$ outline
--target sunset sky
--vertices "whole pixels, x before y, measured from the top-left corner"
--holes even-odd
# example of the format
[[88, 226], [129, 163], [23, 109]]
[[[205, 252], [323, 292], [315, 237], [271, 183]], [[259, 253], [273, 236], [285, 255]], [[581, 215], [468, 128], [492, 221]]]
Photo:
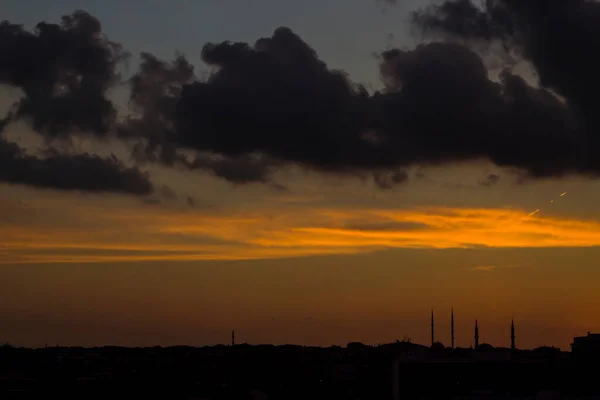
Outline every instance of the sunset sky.
[[[600, 330], [600, 183], [595, 159], [579, 162], [577, 150], [563, 158], [559, 150], [572, 151], [553, 135], [520, 135], [485, 146], [469, 145], [467, 134], [441, 138], [439, 148], [426, 155], [420, 143], [410, 157], [393, 155], [414, 144], [411, 138], [392, 142], [396, 149], [357, 155], [353, 136], [346, 147], [333, 147], [334, 138], [324, 142], [331, 158], [290, 148], [315, 139], [310, 133], [298, 140], [299, 128], [272, 145], [261, 135], [252, 146], [247, 144], [259, 127], [267, 130], [280, 125], [258, 124], [239, 134], [242, 151], [226, 149], [229, 139], [177, 142], [180, 151], [209, 151], [233, 158], [255, 151], [269, 155], [267, 172], [202, 159], [192, 167], [133, 158], [133, 141], [110, 135], [118, 130], [111, 125], [106, 136], [85, 133], [81, 125], [60, 125], [60, 134], [36, 122], [39, 98], [31, 94], [33, 107], [9, 120], [0, 138], [0, 194], [0, 341], [24, 346], [65, 345], [208, 345], [228, 342], [233, 328], [239, 342], [320, 345], [343, 345], [354, 340], [376, 345], [409, 336], [414, 342], [429, 344], [430, 309], [435, 310], [437, 340], [450, 344], [450, 307], [455, 311], [457, 346], [472, 346], [474, 320], [478, 318], [481, 341], [502, 347], [510, 343], [510, 320], [514, 317], [518, 347], [557, 346], [567, 350], [574, 336]], [[269, 0], [138, 1], [40, 0], [23, 0], [2, 6], [0, 18], [31, 32], [40, 20], [59, 25], [61, 17], [83, 9], [101, 22], [103, 34], [132, 54], [130, 59], [118, 66], [123, 82], [138, 72], [142, 51], [169, 62], [180, 52], [186, 56], [200, 82], [216, 72], [200, 59], [204, 43], [243, 42], [253, 45], [258, 39], [273, 36], [278, 27], [288, 27], [311, 47], [330, 70], [345, 70], [348, 81], [363, 85], [369, 95], [409, 89], [408, 83], [396, 89], [384, 67], [391, 58], [390, 48], [406, 52], [427, 41], [411, 24], [411, 12], [424, 8], [430, 1], [327, 0], [298, 2]], [[84, 176], [87, 167], [68, 167], [66, 161], [23, 167], [34, 153], [43, 159], [83, 153], [110, 157], [135, 170], [117, 185], [67, 184], [50, 175], [54, 169], [73, 181], [112, 179], [112, 168]], [[8, 114], [27, 88], [4, 72], [13, 66], [0, 60], [0, 117]], [[549, 107], [572, 107], [579, 92], [550, 84], [556, 104], [531, 89], [530, 97]], [[122, 117], [132, 108], [126, 84], [112, 86], [106, 94]], [[530, 87], [542, 88], [535, 76], [536, 59], [511, 65]], [[493, 58], [476, 46], [494, 83], [499, 73]], [[360, 133], [390, 132], [391, 118]], [[5, 142], [17, 143], [29, 156], [14, 157]], [[200, 119], [217, 118], [216, 106], [206, 106]], [[7, 51], [7, 36], [0, 32], [0, 50]], [[330, 122], [314, 135], [332, 132]], [[257, 107], [262, 118], [273, 111]], [[527, 131], [537, 130], [531, 122], [524, 121]], [[581, 110], [591, 102], [579, 97]], [[434, 111], [430, 119], [446, 118]], [[235, 73], [233, 67], [220, 83]], [[473, 116], [480, 108], [464, 111]], [[146, 191], [146, 177], [153, 187]]]

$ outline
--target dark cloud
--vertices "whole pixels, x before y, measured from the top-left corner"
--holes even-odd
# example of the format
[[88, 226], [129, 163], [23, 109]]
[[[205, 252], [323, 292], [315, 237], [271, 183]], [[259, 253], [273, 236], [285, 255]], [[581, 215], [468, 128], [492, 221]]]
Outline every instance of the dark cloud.
[[[496, 174], [488, 174], [487, 176], [476, 181], [476, 183], [467, 183], [463, 182], [459, 183], [446, 183], [442, 185], [449, 189], [460, 190], [469, 189], [467, 190], [475, 189], [479, 189], [482, 187], [491, 187], [499, 183], [501, 177]], [[520, 182], [519, 179], [522, 179], [522, 176], [517, 175], [517, 182]]]
[[[217, 70], [206, 82], [198, 82], [184, 86], [177, 111], [176, 145], [235, 158], [258, 153], [272, 159], [326, 172], [342, 173], [359, 176], [368, 171], [380, 187], [387, 188], [406, 179], [403, 168], [412, 165], [442, 164], [475, 159], [488, 159], [500, 166], [516, 168], [533, 177], [558, 176], [569, 173], [595, 173], [590, 156], [585, 153], [587, 143], [578, 119], [571, 109], [548, 90], [531, 87], [521, 78], [507, 71], [501, 74], [501, 82], [492, 82], [480, 56], [462, 45], [447, 43], [422, 44], [412, 51], [391, 50], [382, 54], [381, 73], [387, 91], [369, 96], [364, 89], [352, 84], [343, 73], [328, 69], [313, 50], [288, 28], [278, 28], [272, 37], [260, 39], [252, 46], [242, 43], [207, 44], [203, 50], [203, 60]], [[254, 181], [265, 181], [267, 164], [262, 172], [250, 169]]]
[[4, 131], [8, 124], [10, 124], [12, 116], [10, 114], [3, 118], [0, 118], [0, 135]]
[[[102, 34], [100, 22], [81, 10], [62, 18], [61, 24], [39, 23], [33, 32], [28, 32], [21, 26], [4, 21], [0, 23], [0, 62], [0, 83], [19, 88], [23, 91], [24, 97], [13, 105], [10, 112], [0, 123], [0, 134], [5, 126], [19, 119], [29, 122], [35, 131], [50, 138], [61, 137], [68, 139], [72, 133], [83, 132], [105, 137], [114, 124], [116, 111], [111, 101], [105, 97], [106, 91], [119, 80], [115, 65], [127, 55], [118, 44], [110, 41]], [[8, 142], [0, 136], [0, 182], [61, 190], [78, 190], [90, 192], [112, 192], [145, 195], [151, 193], [153, 189], [148, 177], [136, 168], [127, 168], [114, 158], [105, 159], [89, 154], [69, 155], [61, 154], [52, 148], [44, 149], [44, 157], [29, 155], [15, 143]]]
[[190, 82], [194, 79], [194, 68], [183, 55], [178, 55], [172, 63], [165, 62], [148, 53], [142, 53], [140, 71], [129, 80], [130, 90], [130, 105], [132, 114], [128, 118], [126, 122], [118, 127], [119, 136], [126, 138], [144, 138], [143, 142], [138, 143], [134, 149], [134, 158], [139, 161], [157, 161], [170, 166], [186, 162], [186, 158], [180, 155], [171, 143], [175, 141], [175, 113], [181, 90], [183, 85]]
[[381, 73], [387, 88], [387, 94], [373, 97], [378, 114], [375, 119], [376, 129], [386, 140], [381, 159], [408, 165], [442, 164], [475, 159], [488, 159], [500, 166], [520, 169], [533, 177], [556, 176], [571, 172], [585, 172], [585, 154], [581, 154], [585, 142], [573, 113], [558, 99], [546, 90], [532, 88], [521, 78], [506, 71], [502, 74], [500, 83], [491, 81], [480, 56], [461, 45], [449, 43], [433, 43], [419, 46], [412, 51], [392, 50], [383, 53]]
[[263, 156], [250, 154], [245, 154], [237, 157], [223, 157], [207, 155], [198, 155], [191, 165], [191, 169], [205, 169], [210, 171], [216, 176], [227, 180], [236, 184], [244, 184], [254, 182], [258, 182], [267, 183], [271, 182], [271, 175], [275, 172], [276, 168], [281, 166], [281, 163]]
[[504, 5], [498, 6], [500, 2], [486, 0], [483, 10], [475, 5], [471, 0], [452, 0], [437, 4], [431, 5], [412, 13], [413, 22], [426, 31], [445, 32], [468, 39], [481, 39], [490, 40], [498, 38], [507, 39], [515, 33], [514, 23], [506, 11]]
[[183, 86], [194, 81], [194, 68], [183, 55], [178, 55], [173, 62], [167, 63], [147, 53], [143, 53], [140, 71], [129, 80], [131, 89], [130, 102], [133, 113], [119, 128], [120, 137], [144, 138], [133, 149], [133, 158], [140, 162], [159, 162], [168, 166], [182, 166], [188, 169], [196, 169], [207, 170], [217, 177], [225, 179], [235, 184], [259, 183], [270, 183], [272, 174], [281, 163], [260, 155], [246, 154], [235, 156], [218, 155], [202, 153], [188, 158], [180, 152], [179, 137], [176, 127], [176, 111]]
[[27, 185], [40, 188], [48, 188], [60, 190], [78, 190], [90, 192], [112, 192], [139, 195], [146, 195], [151, 193], [153, 188], [146, 175], [134, 168], [126, 168], [114, 158], [106, 159], [87, 154], [75, 155], [63, 155], [57, 154], [42, 158], [37, 158], [26, 154], [17, 144], [6, 141], [0, 137], [0, 182]]
[[[588, 132], [597, 136], [600, 120], [596, 111], [600, 105], [598, 93], [600, 89], [600, 59], [589, 56], [600, 52], [600, 2], [585, 0], [567, 0], [563, 1], [545, 0], [528, 1], [508, 0], [486, 1], [483, 7], [479, 8], [468, 0], [453, 1], [447, 0], [442, 5], [429, 7], [414, 13], [414, 23], [424, 30], [436, 32], [468, 40], [498, 40], [503, 42], [505, 46], [516, 50], [534, 65], [542, 87], [553, 90], [565, 98], [568, 105], [578, 116]], [[596, 164], [589, 167], [597, 168]]]
[[363, 88], [355, 87], [342, 72], [328, 69], [311, 48], [288, 28], [278, 28], [272, 37], [259, 39], [253, 46], [243, 43], [208, 44], [203, 48], [202, 59], [217, 70], [206, 82], [198, 82], [184, 87], [177, 110], [178, 138], [179, 145], [235, 158], [243, 155], [261, 153], [270, 158], [322, 170], [352, 169], [356, 165], [372, 162], [367, 158], [360, 158], [361, 149], [368, 152], [369, 143], [361, 137], [366, 131], [365, 109], [368, 96]]
[[385, 172], [377, 172], [373, 173], [373, 179], [376, 185], [382, 189], [390, 189], [396, 185], [404, 182], [408, 180], [408, 175], [406, 171], [389, 171]]
[[[204, 170], [236, 184], [256, 182], [283, 187], [273, 182], [275, 172], [288, 164], [323, 173], [372, 179], [382, 189], [407, 181], [407, 167], [438, 165], [481, 159], [516, 170], [528, 179], [578, 174], [597, 177], [600, 167], [595, 151], [599, 143], [598, 91], [600, 87], [599, 62], [589, 55], [600, 50], [600, 3], [585, 1], [545, 1], [489, 0], [481, 8], [465, 0], [451, 1], [416, 11], [412, 21], [423, 30], [462, 40], [422, 44], [411, 50], [392, 49], [381, 54], [380, 70], [385, 90], [370, 95], [364, 87], [352, 83], [344, 72], [330, 69], [307, 43], [288, 28], [278, 28], [271, 36], [257, 40], [254, 44], [226, 42], [206, 44], [202, 49], [202, 60], [213, 70], [205, 80], [196, 78], [193, 66], [181, 54], [168, 63], [144, 52], [139, 72], [129, 81], [131, 91], [129, 119], [116, 125], [114, 105], [105, 97], [106, 89], [119, 80], [114, 68], [126, 53], [102, 35], [99, 21], [82, 11], [64, 18], [60, 25], [41, 23], [32, 34], [5, 21], [0, 27], [0, 51], [16, 55], [0, 60], [0, 82], [22, 88], [26, 97], [12, 108], [13, 118], [26, 118], [38, 132], [51, 137], [81, 130], [104, 136], [114, 127], [115, 138], [134, 144], [133, 157], [137, 162], [159, 162], [167, 166]], [[540, 78], [540, 87], [534, 86], [512, 71], [508, 64], [497, 80], [491, 80], [481, 57], [468, 43], [501, 41], [507, 53], [514, 53], [531, 62]], [[490, 177], [481, 184], [490, 185], [498, 180]]]
[[496, 174], [489, 174], [486, 178], [479, 181], [479, 185], [488, 187], [492, 186], [496, 184], [500, 181], [500, 176]]
[[13, 24], [7, 21], [0, 22], [0, 54], [4, 55], [0, 60], [0, 83], [22, 88], [24, 96], [15, 106], [15, 118], [23, 118], [30, 122], [35, 130], [46, 135], [53, 136], [79, 131], [90, 132], [100, 135], [106, 134], [114, 121], [116, 112], [112, 102], [105, 97], [107, 89], [119, 79], [114, 67], [127, 55], [118, 44], [110, 41], [102, 34], [100, 21], [85, 12], [78, 11], [62, 18], [60, 25], [43, 22], [38, 24], [33, 32], [26, 31], [22, 26]]

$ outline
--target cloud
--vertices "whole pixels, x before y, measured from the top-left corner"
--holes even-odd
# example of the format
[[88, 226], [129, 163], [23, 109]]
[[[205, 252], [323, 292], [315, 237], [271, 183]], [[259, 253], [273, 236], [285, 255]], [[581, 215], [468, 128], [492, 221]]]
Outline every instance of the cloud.
[[68, 155], [56, 153], [44, 158], [38, 158], [27, 154], [17, 144], [4, 140], [0, 135], [0, 182], [15, 184], [27, 185], [38, 188], [50, 188], [63, 191], [76, 190], [91, 192], [112, 192], [139, 195], [149, 195], [153, 190], [153, 186], [147, 175], [135, 168], [127, 168], [114, 158], [107, 159], [88, 154]]
[[[0, 246], [7, 255], [2, 262], [12, 263], [136, 261], [235, 260], [281, 258], [364, 253], [392, 249], [444, 249], [481, 247], [506, 248], [589, 247], [600, 246], [600, 221], [587, 221], [572, 219], [530, 217], [525, 210], [461, 208], [414, 208], [385, 210], [363, 209], [305, 209], [301, 214], [296, 207], [276, 206], [263, 210], [205, 210], [186, 208], [178, 210], [165, 208], [158, 214], [153, 207], [119, 208], [95, 208], [93, 213], [86, 207], [65, 210], [33, 201], [23, 211], [13, 204], [13, 218], [0, 222]], [[28, 223], [18, 223], [19, 213], [24, 213]], [[519, 266], [488, 264], [500, 268], [515, 268]], [[44, 222], [51, 217], [65, 223]]]
[[345, 225], [345, 228], [350, 230], [367, 231], [391, 231], [389, 232], [398, 231], [406, 231], [422, 229], [426, 229], [428, 225], [412, 222], [382, 221], [372, 222], [374, 221], [363, 220], [355, 222], [352, 221]]
[[381, 109], [389, 111], [380, 115], [380, 131], [387, 133], [387, 147], [397, 152], [395, 159], [407, 164], [440, 164], [466, 160], [487, 159], [499, 166], [518, 169], [532, 177], [558, 176], [576, 171], [585, 172], [585, 162], [592, 154], [584, 154], [586, 139], [582, 137], [576, 117], [561, 101], [549, 92], [529, 86], [522, 78], [507, 71], [501, 74], [500, 83], [491, 80], [480, 56], [464, 46], [450, 43], [429, 43], [409, 51], [391, 50], [384, 53], [381, 71], [389, 93], [379, 97]]
[[[131, 149], [136, 163], [157, 162], [170, 167], [205, 171], [236, 184], [260, 183], [283, 189], [274, 176], [288, 165], [320, 173], [371, 180], [383, 190], [408, 181], [407, 168], [485, 159], [522, 175], [522, 180], [577, 174], [596, 178], [600, 172], [600, 163], [594, 152], [599, 143], [600, 121], [597, 116], [600, 64], [588, 56], [600, 47], [600, 3], [579, 0], [570, 2], [498, 0], [477, 8], [468, 0], [449, 1], [415, 11], [412, 20], [415, 26], [453, 40], [421, 44], [410, 50], [391, 49], [380, 54], [380, 74], [386, 89], [372, 94], [341, 71], [328, 67], [313, 48], [289, 28], [281, 27], [252, 43], [234, 42], [206, 43], [200, 56], [211, 72], [205, 79], [195, 76], [194, 67], [179, 53], [171, 63], [144, 52], [139, 70], [129, 81], [130, 103], [124, 119], [117, 118], [116, 109], [105, 93], [120, 81], [116, 68], [128, 54], [103, 34], [99, 20], [81, 10], [63, 17], [60, 24], [40, 23], [32, 33], [6, 21], [0, 25], [0, 51], [11, 56], [0, 61], [0, 82], [21, 89], [24, 94], [0, 124], [23, 120], [47, 138], [88, 134], [120, 140]], [[513, 62], [502, 58], [500, 78], [492, 80], [475, 43], [500, 42], [505, 53], [532, 63], [540, 79], [539, 88], [512, 71]], [[499, 180], [491, 175], [480, 184], [488, 186]]]
[[72, 14], [63, 17], [60, 24], [41, 22], [36, 25], [34, 32], [27, 31], [21, 26], [5, 21], [0, 23], [0, 53], [5, 55], [0, 62], [0, 83], [23, 89], [24, 97], [15, 105], [14, 118], [22, 118], [30, 122], [36, 131], [51, 136], [67, 134], [78, 130], [103, 135], [110, 129], [116, 115], [116, 111], [111, 101], [105, 98], [106, 91], [119, 79], [114, 67], [127, 56], [120, 45], [110, 41], [102, 34], [100, 21], [84, 11], [77, 11]]
[[[595, 111], [600, 104], [598, 93], [600, 89], [600, 78], [597, 73], [600, 61], [589, 58], [589, 54], [600, 47], [600, 3], [593, 1], [576, 0], [559, 2], [549, 0], [533, 1], [502, 0], [485, 2], [481, 9], [469, 0], [446, 0], [440, 5], [432, 6], [419, 10], [413, 14], [414, 24], [423, 30], [465, 40], [468, 45], [476, 41], [500, 41], [507, 50], [512, 52], [522, 59], [529, 61], [534, 67], [542, 87], [556, 92], [566, 100], [565, 104], [577, 117], [580, 127], [592, 136], [593, 144], [598, 145], [598, 127], [600, 120]], [[597, 169], [597, 158], [581, 160], [581, 168]]]
[[180, 155], [166, 139], [175, 135], [175, 113], [181, 90], [183, 85], [194, 80], [194, 68], [183, 55], [178, 55], [172, 63], [165, 62], [148, 53], [142, 53], [140, 69], [128, 82], [130, 89], [130, 113], [125, 122], [117, 126], [118, 135], [123, 138], [144, 138], [134, 148], [134, 156], [139, 161], [159, 161], [168, 166], [187, 162], [186, 158]]
[[165, 185], [161, 185], [155, 189], [151, 196], [149, 196], [142, 198], [142, 202], [147, 205], [152, 205], [156, 206], [161, 205], [167, 205], [184, 204], [188, 207], [195, 207], [196, 203], [195, 199], [191, 196], [185, 195], [180, 195], [174, 190], [169, 186]]
[[206, 154], [202, 155], [197, 155], [194, 161], [188, 165], [190, 169], [202, 169], [211, 171], [214, 176], [225, 179], [235, 184], [243, 184], [260, 182], [268, 184], [270, 183], [274, 184], [271, 177], [281, 165], [281, 162], [258, 155], [248, 154], [236, 157], [211, 156]]
[[495, 265], [482, 265], [469, 268], [467, 268], [473, 271], [488, 272], [490, 272], [495, 271], [499, 269], [506, 269], [529, 268], [531, 264], [523, 263], [521, 264], [517, 264]]
[[486, 266], [477, 266], [472, 268], [472, 270], [477, 271], [490, 272], [496, 269], [497, 267], [493, 265], [488, 265]]
[[[471, 0], [452, 0], [428, 6], [423, 9], [417, 10], [412, 13], [413, 23], [427, 31], [433, 31], [444, 32], [468, 39], [483, 39], [488, 40], [507, 37], [514, 34], [512, 21], [508, 18], [504, 5], [508, 3], [517, 3], [509, 1], [487, 2], [485, 8], [493, 8], [490, 14], [476, 6]], [[540, 4], [548, 3], [541, 0]]]
[[[278, 28], [271, 37], [258, 39], [253, 46], [243, 43], [208, 43], [202, 50], [203, 61], [216, 70], [205, 82], [198, 82], [184, 86], [177, 110], [178, 144], [193, 149], [212, 152], [225, 157], [238, 158], [245, 155], [259, 153], [276, 162], [292, 163], [322, 171], [352, 170], [361, 161], [354, 159], [363, 150], [368, 152], [369, 144], [360, 137], [365, 131], [365, 110], [367, 95], [364, 88], [353, 85], [343, 72], [331, 70], [317, 56], [314, 50], [289, 28]], [[254, 174], [258, 181], [270, 175], [267, 164], [263, 164], [263, 173]], [[365, 158], [367, 164], [374, 162]]]
[[489, 174], [486, 178], [479, 181], [479, 185], [488, 187], [492, 186], [496, 184], [500, 181], [500, 176], [496, 174]]
[[82, 10], [62, 18], [61, 24], [39, 23], [33, 32], [28, 32], [21, 26], [4, 21], [0, 23], [0, 53], [7, 55], [0, 60], [0, 83], [20, 88], [25, 95], [12, 106], [9, 112], [0, 122], [0, 182], [63, 190], [78, 190], [92, 192], [112, 192], [145, 195], [153, 191], [148, 177], [136, 168], [128, 168], [113, 157], [107, 159], [88, 154], [68, 155], [59, 153], [50, 148], [45, 151], [50, 154], [43, 159], [27, 153], [16, 144], [6, 140], [2, 134], [7, 125], [19, 119], [29, 122], [36, 132], [51, 138], [60, 136], [68, 137], [75, 132], [85, 132], [104, 137], [113, 126], [116, 112], [112, 102], [105, 97], [106, 91], [119, 79], [114, 67], [127, 56], [118, 44], [110, 41], [102, 35], [99, 21]]
[[[259, 39], [253, 44], [225, 42], [205, 45], [202, 53], [203, 59], [215, 71], [206, 81], [183, 84], [174, 120], [175, 133], [165, 139], [171, 146], [216, 154], [224, 160], [255, 156], [268, 162], [256, 162], [249, 169], [232, 162], [210, 165], [198, 162], [228, 180], [248, 182], [268, 182], [275, 171], [286, 165], [295, 165], [318, 171], [359, 177], [370, 176], [379, 187], [387, 188], [407, 180], [406, 168], [415, 165], [437, 165], [462, 161], [487, 159], [499, 166], [517, 170], [529, 178], [554, 177], [574, 173], [596, 177], [599, 170], [589, 146], [591, 140], [579, 115], [550, 91], [531, 86], [521, 77], [506, 70], [500, 76], [500, 82], [491, 80], [480, 56], [465, 46], [449, 43], [422, 44], [411, 50], [390, 50], [382, 53], [380, 71], [387, 89], [382, 93], [368, 94], [365, 88], [352, 83], [344, 73], [328, 68], [312, 48], [288, 28], [278, 28], [271, 37]], [[492, 185], [497, 179], [483, 183]]]

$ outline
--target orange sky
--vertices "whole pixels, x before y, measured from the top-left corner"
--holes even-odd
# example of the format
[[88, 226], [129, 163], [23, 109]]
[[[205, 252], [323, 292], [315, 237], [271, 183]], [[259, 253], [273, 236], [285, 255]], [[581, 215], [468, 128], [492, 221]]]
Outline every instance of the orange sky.
[[0, 340], [36, 347], [48, 343], [95, 345], [213, 344], [227, 342], [230, 330], [236, 328], [240, 342], [260, 343], [343, 344], [356, 340], [377, 344], [408, 336], [417, 342], [429, 343], [429, 310], [435, 308], [439, 340], [449, 342], [448, 309], [455, 307], [458, 345], [471, 345], [473, 320], [478, 317], [482, 339], [495, 345], [508, 345], [510, 318], [516, 318], [518, 346], [558, 345], [566, 350], [573, 336], [600, 329], [597, 261], [600, 256], [600, 217], [592, 207], [600, 188], [595, 182], [580, 180], [551, 181], [520, 185], [507, 181], [490, 188], [469, 186], [478, 169], [466, 165], [433, 173], [435, 180], [414, 181], [390, 191], [378, 191], [361, 182], [330, 180], [294, 172], [288, 192], [253, 186], [236, 188], [204, 176], [198, 176], [199, 185], [189, 186], [189, 176], [175, 182], [197, 198], [196, 207], [189, 207], [180, 199], [169, 199], [160, 204], [146, 204], [135, 198], [59, 193], [0, 185], [0, 286], [0, 316], [5, 323], [0, 330]]
[[[574, 178], [515, 183], [515, 176], [486, 162], [475, 162], [409, 170], [410, 181], [385, 191], [368, 182], [285, 167], [274, 178], [286, 187], [285, 191], [259, 184], [236, 186], [203, 173], [144, 165], [159, 193], [153, 199], [57, 192], [0, 184], [0, 341], [27, 346], [60, 345], [203, 345], [229, 342], [231, 329], [235, 329], [239, 342], [320, 345], [345, 344], [354, 340], [372, 344], [410, 337], [414, 341], [429, 345], [429, 318], [432, 307], [436, 314], [437, 339], [449, 345], [449, 314], [454, 306], [458, 346], [471, 345], [475, 318], [479, 321], [481, 341], [501, 346], [509, 345], [511, 318], [516, 322], [517, 346], [527, 348], [553, 344], [567, 350], [574, 336], [600, 330], [600, 182]], [[405, 0], [390, 8], [367, 1], [289, 2], [272, 1], [264, 10], [247, 1], [236, 14], [223, 2], [160, 1], [140, 14], [134, 2], [62, 1], [47, 3], [10, 2], [3, 17], [31, 28], [41, 20], [53, 21], [81, 6], [99, 17], [109, 38], [132, 52], [131, 69], [122, 71], [126, 78], [136, 70], [142, 50], [170, 60], [175, 49], [182, 50], [197, 67], [198, 77], [208, 71], [200, 61], [200, 47], [207, 41], [251, 41], [270, 34], [279, 26], [289, 26], [305, 38], [331, 68], [345, 70], [354, 82], [366, 84], [370, 92], [384, 87], [374, 54], [390, 48], [413, 48], [418, 38], [409, 33], [409, 13], [427, 3], [423, 0]], [[67, 150], [131, 160], [131, 149], [110, 139], [98, 141], [78, 136]], [[16, 122], [7, 127], [2, 136], [34, 154], [44, 147], [45, 139], [33, 133], [25, 122]], [[22, 94], [19, 90], [0, 85], [0, 117]], [[529, 63], [521, 63], [512, 69], [533, 84], [537, 78]], [[110, 92], [115, 103], [128, 111], [125, 85]], [[492, 58], [486, 60], [493, 80], [504, 67]], [[488, 187], [479, 183], [492, 174], [500, 176], [499, 182]], [[524, 148], [523, 153], [536, 152], [542, 149]]]
[[[40, 216], [30, 220], [30, 224], [8, 223], [1, 226], [0, 242], [6, 254], [2, 264], [33, 263], [127, 261], [146, 261], [239, 260], [296, 257], [333, 254], [350, 254], [394, 248], [430, 249], [466, 248], [478, 246], [498, 248], [587, 247], [600, 245], [600, 221], [536, 214], [524, 209], [421, 206], [395, 209], [359, 208], [319, 208], [278, 205], [255, 209], [215, 210], [182, 210], [163, 208], [152, 206], [113, 209], [105, 207], [74, 206], [63, 210], [56, 210], [57, 204], [40, 202], [33, 199], [25, 202], [3, 204], [5, 212]], [[52, 214], [55, 219], [60, 212], [61, 225], [46, 225], [45, 214]]]

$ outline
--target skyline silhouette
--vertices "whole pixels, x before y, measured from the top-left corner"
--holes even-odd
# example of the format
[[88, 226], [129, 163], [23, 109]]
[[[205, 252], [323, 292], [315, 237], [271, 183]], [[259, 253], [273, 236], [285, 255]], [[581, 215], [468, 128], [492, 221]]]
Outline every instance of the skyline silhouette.
[[[449, 337], [450, 341], [447, 346], [441, 341], [437, 339], [435, 326], [441, 326], [444, 332], [444, 324], [435, 323], [434, 310], [431, 309], [430, 331], [431, 339], [429, 347], [433, 349], [444, 349], [453, 350], [456, 348], [478, 350], [481, 345], [487, 348], [502, 348], [514, 350], [531, 350], [550, 347], [557, 349], [561, 348], [550, 344], [541, 345], [534, 348], [519, 348], [516, 344], [516, 331], [514, 318], [511, 318], [509, 335], [507, 335], [507, 345], [497, 344], [494, 346], [485, 340], [485, 334], [483, 337], [483, 342], [480, 343], [480, 337], [479, 323], [477, 318], [475, 319], [473, 333], [473, 341], [467, 346], [455, 346], [454, 313], [454, 307], [450, 308], [449, 328], [450, 332]], [[230, 341], [211, 345], [208, 344], [200, 345], [200, 347], [209, 346], [217, 346], [224, 345], [228, 343], [231, 347], [236, 345], [236, 329], [230, 331]], [[315, 347], [322, 347], [339, 346], [339, 344], [324, 345], [318, 346], [299, 343], [283, 342], [278, 346], [289, 345]], [[395, 342], [402, 342], [413, 343], [422, 346], [428, 346], [423, 343], [413, 342], [410, 336], [404, 334], [401, 340], [396, 337]], [[74, 345], [62, 343], [60, 347], [110, 347], [115, 345], [108, 344], [89, 346]], [[588, 331], [586, 336], [574, 336], [574, 342], [585, 337], [600, 337], [600, 334], [595, 334]], [[245, 341], [240, 342], [245, 345], [273, 345], [268, 343], [254, 343], [252, 344]], [[165, 347], [190, 346], [186, 343], [174, 344], [168, 345]], [[369, 346], [380, 346], [385, 342], [376, 342], [378, 343], [363, 344]], [[164, 347], [158, 343], [148, 346], [140, 346], [143, 347], [150, 347], [155, 346]], [[571, 350], [574, 343], [570, 343], [568, 348], [560, 351]], [[50, 345], [47, 343], [36, 348], [46, 348]], [[141, 347], [139, 346], [116, 346], [119, 347]], [[4, 341], [5, 345], [11, 346], [11, 343]], [[363, 343], [355, 341], [349, 343]], [[16, 346], [25, 348], [28, 346]], [[57, 342], [54, 346], [59, 347]]]
[[488, 398], [493, 395], [509, 398], [541, 398], [567, 396], [578, 398], [600, 394], [600, 389], [595, 381], [595, 365], [600, 355], [600, 334], [589, 334], [585, 337], [574, 338], [573, 353], [567, 353], [548, 347], [528, 351], [519, 349], [497, 348], [482, 343], [477, 349], [439, 347], [437, 343], [430, 347], [414, 344], [409, 339], [371, 347], [358, 342], [324, 348], [289, 345], [284, 346], [236, 344], [224, 345], [195, 348], [190, 346], [131, 348], [110, 346], [91, 348], [47, 347], [35, 350], [14, 348], [8, 345], [0, 346], [0, 393], [19, 398], [32, 398], [42, 393], [75, 397], [100, 398], [117, 394], [134, 396], [149, 395], [160, 398], [188, 398], [193, 395], [213, 399], [250, 399], [263, 398], [282, 399], [311, 398], [360, 399], [440, 398]]

